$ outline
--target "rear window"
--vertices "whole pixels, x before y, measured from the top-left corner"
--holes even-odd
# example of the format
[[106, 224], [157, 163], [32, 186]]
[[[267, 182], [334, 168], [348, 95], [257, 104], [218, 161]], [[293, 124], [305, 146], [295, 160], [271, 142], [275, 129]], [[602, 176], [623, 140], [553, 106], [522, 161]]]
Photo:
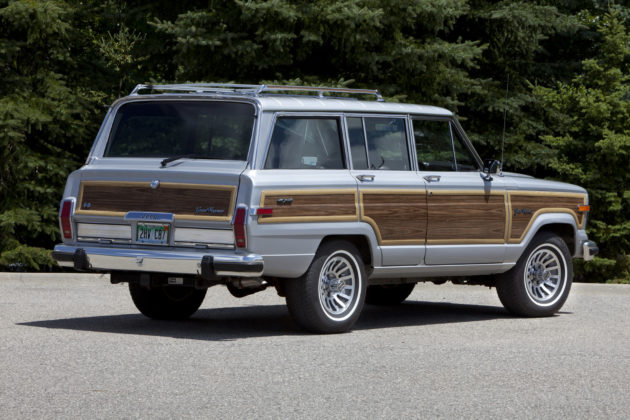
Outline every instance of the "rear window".
[[246, 160], [251, 139], [255, 116], [253, 104], [200, 101], [154, 101], [146, 102], [129, 103], [120, 107], [116, 115], [104, 157], [164, 157], [178, 155], [195, 155], [202, 158], [230, 160]]

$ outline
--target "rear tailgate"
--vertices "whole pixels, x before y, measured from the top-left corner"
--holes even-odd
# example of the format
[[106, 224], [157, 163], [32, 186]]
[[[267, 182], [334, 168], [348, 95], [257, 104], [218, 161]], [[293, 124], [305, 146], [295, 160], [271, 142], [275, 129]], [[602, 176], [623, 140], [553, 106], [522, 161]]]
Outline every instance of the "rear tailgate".
[[171, 247], [178, 246], [204, 248], [234, 248], [234, 238], [231, 227], [240, 176], [247, 163], [241, 161], [183, 160], [160, 169], [160, 159], [107, 159], [93, 161], [80, 171], [80, 181], [73, 194], [76, 199], [74, 219], [78, 242], [123, 243], [134, 245], [157, 245]]

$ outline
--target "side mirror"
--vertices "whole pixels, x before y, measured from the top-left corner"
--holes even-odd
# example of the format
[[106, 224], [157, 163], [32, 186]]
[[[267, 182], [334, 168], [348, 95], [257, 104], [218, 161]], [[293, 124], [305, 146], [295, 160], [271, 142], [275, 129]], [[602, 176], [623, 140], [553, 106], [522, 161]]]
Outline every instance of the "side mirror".
[[483, 176], [484, 180], [491, 181], [492, 179], [492, 175], [490, 174], [496, 174], [499, 169], [501, 168], [501, 163], [499, 160], [491, 159], [486, 159], [484, 162]]

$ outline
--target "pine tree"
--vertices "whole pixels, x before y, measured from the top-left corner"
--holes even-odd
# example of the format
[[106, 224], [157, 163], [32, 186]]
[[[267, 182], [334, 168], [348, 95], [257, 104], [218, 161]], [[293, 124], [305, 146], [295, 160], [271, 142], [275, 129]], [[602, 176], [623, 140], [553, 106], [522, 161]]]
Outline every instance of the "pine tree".
[[0, 268], [17, 268], [40, 269], [54, 264], [47, 249], [58, 236], [57, 210], [65, 179], [70, 171], [77, 167], [86, 154], [86, 139], [94, 133], [92, 122], [95, 111], [92, 94], [85, 85], [79, 86], [71, 81], [77, 65], [70, 41], [74, 31], [71, 25], [72, 10], [66, 3], [55, 1], [12, 1], [0, 9], [0, 141], [0, 249]]
[[456, 19], [468, 11], [466, 0], [402, 1], [350, 0], [322, 1], [298, 1], [276, 0], [249, 2], [235, 0], [210, 5], [206, 8], [182, 13], [173, 21], [157, 19], [154, 23], [158, 31], [171, 37], [179, 66], [178, 80], [203, 81], [233, 81], [256, 83], [266, 80], [298, 82], [312, 84], [353, 84], [357, 87], [378, 87], [387, 95], [411, 101], [447, 106], [452, 109], [461, 104], [459, 95], [477, 90], [480, 83], [468, 75], [468, 69], [473, 68], [483, 49], [476, 41], [446, 41], [443, 35], [451, 31]]
[[601, 36], [596, 56], [582, 61], [582, 71], [569, 83], [561, 83], [552, 88], [536, 86], [533, 93], [546, 111], [544, 123], [549, 132], [541, 137], [548, 149], [547, 158], [544, 162], [560, 179], [582, 185], [588, 189], [591, 199], [591, 210], [588, 232], [601, 245], [601, 256], [583, 267], [590, 280], [624, 279], [630, 282], [630, 64], [630, 35], [620, 18], [619, 13], [612, 10], [604, 15], [590, 16], [586, 23], [594, 26]]

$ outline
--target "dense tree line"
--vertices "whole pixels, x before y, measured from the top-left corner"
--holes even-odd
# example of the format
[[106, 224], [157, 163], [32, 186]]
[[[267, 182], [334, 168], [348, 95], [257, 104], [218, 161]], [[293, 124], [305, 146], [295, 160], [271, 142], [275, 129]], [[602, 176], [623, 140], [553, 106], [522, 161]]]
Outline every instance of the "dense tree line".
[[46, 269], [54, 265], [48, 251], [58, 239], [57, 209], [67, 174], [84, 161], [109, 103], [142, 82], [262, 82], [378, 88], [389, 100], [438, 105], [456, 111], [483, 157], [499, 157], [504, 113], [506, 109], [505, 169], [584, 185], [590, 192], [593, 207], [588, 231], [603, 249], [600, 257], [577, 271], [589, 281], [616, 279], [630, 281], [630, 32], [630, 5], [602, 0], [423, 0], [299, 0], [149, 1], [35, 0], [0, 2], [0, 268]]

